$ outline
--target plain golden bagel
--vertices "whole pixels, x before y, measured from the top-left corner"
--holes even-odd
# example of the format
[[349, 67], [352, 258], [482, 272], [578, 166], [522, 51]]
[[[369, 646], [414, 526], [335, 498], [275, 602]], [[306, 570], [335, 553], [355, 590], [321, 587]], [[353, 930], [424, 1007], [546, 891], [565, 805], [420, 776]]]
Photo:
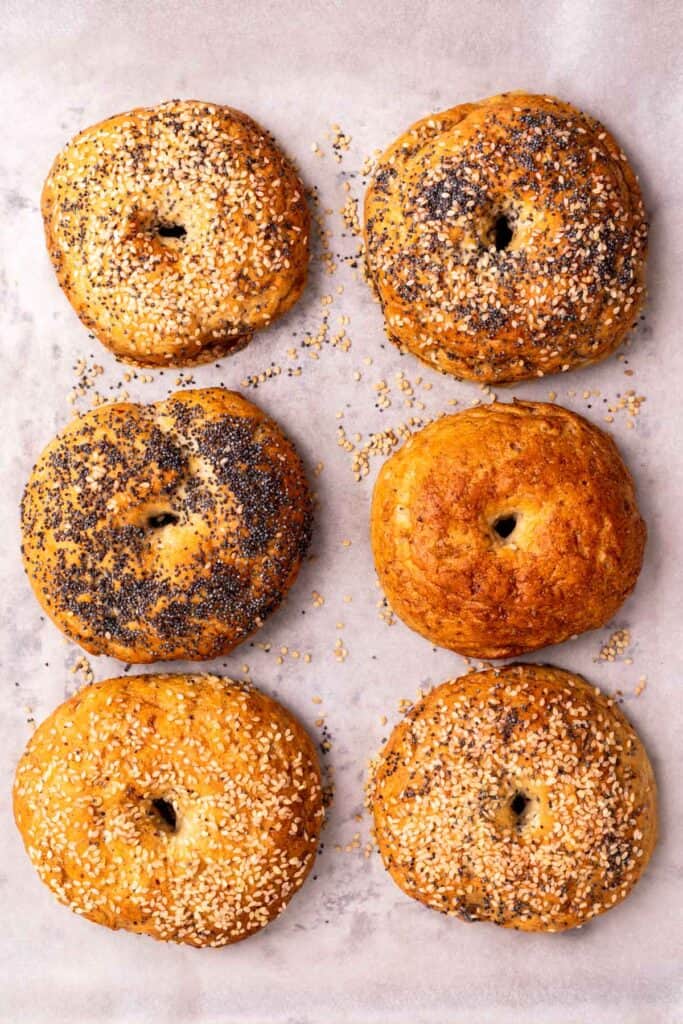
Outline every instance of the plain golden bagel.
[[657, 839], [656, 786], [650, 762], [639, 738], [613, 700], [571, 673], [542, 666], [520, 665], [470, 675], [439, 685], [416, 704], [394, 730], [373, 768], [369, 791], [377, 841], [384, 864], [398, 886], [426, 906], [468, 921], [488, 921], [519, 930], [555, 932], [579, 926], [621, 902], [643, 874]]
[[279, 915], [303, 883], [313, 863], [323, 816], [320, 773], [314, 746], [304, 729], [281, 705], [255, 689], [216, 676], [148, 675], [113, 679], [86, 687], [57, 708], [33, 735], [17, 768], [14, 790], [14, 816], [35, 869], [60, 902], [95, 923], [194, 946], [220, 946], [247, 938]]
[[69, 638], [94, 654], [105, 654], [133, 663], [175, 659], [204, 660], [226, 653], [252, 633], [279, 604], [295, 579], [309, 543], [311, 531], [311, 499], [301, 459], [275, 422], [237, 393], [217, 388], [181, 391], [154, 405], [106, 404], [72, 421], [44, 450], [32, 472], [22, 500], [22, 550], [25, 569], [41, 606]]
[[302, 185], [295, 170], [267, 132], [246, 115], [232, 108], [203, 102], [174, 100], [151, 108], [139, 108], [101, 122], [80, 133], [58, 154], [43, 188], [42, 205], [47, 247], [60, 284], [82, 322], [119, 358], [136, 364], [181, 366], [214, 360], [246, 345], [255, 330], [265, 327], [295, 304], [305, 284], [309, 254], [309, 217]]
[[641, 567], [647, 530], [637, 508], [633, 481], [612, 439], [585, 419], [559, 406], [533, 402], [495, 403], [438, 419], [420, 431], [382, 465], [375, 487], [371, 515], [371, 539], [377, 573], [391, 607], [407, 625], [438, 645], [474, 658], [504, 658], [554, 644], [607, 623], [634, 587]]
[[389, 338], [440, 371], [480, 382], [511, 381], [562, 371], [602, 359], [620, 344], [636, 319], [643, 301], [647, 227], [639, 185], [626, 157], [608, 131], [596, 120], [555, 98], [512, 92], [452, 108], [419, 121], [393, 143], [378, 161], [365, 200], [365, 235], [368, 270], [382, 305]]

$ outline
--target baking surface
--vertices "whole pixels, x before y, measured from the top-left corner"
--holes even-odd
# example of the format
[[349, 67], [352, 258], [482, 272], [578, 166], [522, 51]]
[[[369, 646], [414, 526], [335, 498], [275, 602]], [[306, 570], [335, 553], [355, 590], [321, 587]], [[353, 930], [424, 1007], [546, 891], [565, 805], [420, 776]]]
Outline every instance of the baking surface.
[[[683, 429], [680, 259], [682, 246], [680, 82], [675, 73], [681, 42], [674, 2], [480, 3], [245, 3], [218, 4], [11, 3], [3, 23], [5, 140], [1, 161], [4, 396], [2, 522], [3, 540], [0, 892], [4, 912], [0, 951], [0, 1020], [15, 1022], [249, 1022], [255, 1024], [478, 1022], [667, 1024], [683, 1020], [683, 945], [681, 941], [682, 755]], [[409, 900], [389, 881], [376, 854], [366, 857], [370, 823], [362, 807], [366, 765], [399, 715], [398, 701], [466, 670], [466, 662], [381, 617], [368, 539], [369, 498], [381, 457], [370, 456], [368, 476], [355, 480], [352, 454], [337, 444], [341, 426], [354, 448], [412, 416], [424, 418], [490, 398], [474, 386], [441, 377], [385, 342], [379, 309], [353, 265], [359, 243], [339, 213], [349, 197], [362, 197], [364, 159], [431, 110], [515, 88], [557, 94], [601, 119], [614, 132], [640, 176], [650, 220], [649, 305], [630, 346], [597, 367], [496, 391], [499, 397], [556, 398], [612, 432], [635, 476], [649, 535], [645, 566], [635, 593], [609, 627], [529, 657], [580, 672], [609, 693], [624, 691], [624, 708], [648, 747], [660, 785], [661, 841], [646, 875], [623, 905], [579, 931], [553, 936], [523, 934], [447, 919]], [[95, 927], [59, 906], [34, 873], [11, 821], [10, 787], [14, 766], [33, 727], [82, 682], [78, 651], [44, 620], [20, 568], [17, 506], [33, 459], [73, 412], [68, 400], [79, 360], [103, 370], [76, 406], [87, 409], [94, 393], [153, 402], [173, 390], [177, 379], [240, 388], [282, 424], [303, 453], [319, 499], [312, 554], [285, 605], [253, 640], [226, 657], [205, 666], [222, 674], [249, 677], [296, 712], [320, 741], [323, 717], [332, 747], [323, 757], [336, 786], [321, 854], [312, 877], [281, 918], [254, 939], [222, 950], [185, 949]], [[231, 360], [189, 371], [139, 371], [135, 380], [84, 330], [60, 292], [45, 251], [39, 209], [40, 188], [55, 153], [72, 134], [110, 114], [173, 97], [199, 98], [241, 107], [273, 131], [318, 195], [331, 258], [314, 262], [307, 292], [293, 311]], [[630, 647], [614, 662], [599, 660], [600, 649], [616, 628], [630, 630]], [[89, 659], [96, 679], [123, 671], [113, 659]], [[352, 139], [333, 156], [334, 123]], [[256, 391], [241, 383], [270, 369]]]

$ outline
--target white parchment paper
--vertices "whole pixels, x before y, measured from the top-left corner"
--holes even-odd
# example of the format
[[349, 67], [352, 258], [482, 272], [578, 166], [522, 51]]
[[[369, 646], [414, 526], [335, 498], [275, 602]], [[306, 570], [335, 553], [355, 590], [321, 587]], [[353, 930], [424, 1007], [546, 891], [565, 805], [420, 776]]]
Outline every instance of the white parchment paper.
[[[683, 543], [681, 238], [680, 30], [675, 2], [390, 2], [104, 3], [9, 3], [2, 24], [3, 139], [1, 161], [2, 331], [2, 729], [0, 747], [1, 1020], [11, 1022], [152, 1022], [327, 1022], [466, 1022], [663, 1024], [683, 1020], [681, 916], [683, 693], [681, 608]], [[177, 96], [213, 100], [243, 108], [271, 129], [318, 190], [337, 270], [330, 277], [316, 264], [305, 296], [292, 313], [232, 359], [191, 372], [198, 385], [233, 385], [273, 364], [283, 370], [249, 395], [282, 423], [304, 453], [320, 499], [313, 553], [287, 603], [255, 639], [273, 645], [270, 652], [247, 645], [208, 667], [252, 680], [287, 703], [319, 737], [322, 716], [333, 740], [326, 761], [337, 786], [314, 877], [281, 918], [258, 937], [222, 951], [184, 949], [98, 928], [62, 909], [38, 881], [11, 821], [10, 786], [14, 766], [32, 728], [78, 685], [71, 670], [81, 653], [43, 619], [20, 569], [17, 509], [22, 486], [40, 449], [72, 413], [67, 401], [78, 359], [103, 366], [96, 390], [114, 398], [124, 386], [134, 399], [154, 401], [173, 389], [177, 374], [150, 371], [151, 381], [122, 382], [124, 371], [81, 326], [56, 284], [44, 247], [39, 210], [40, 188], [54, 154], [74, 132], [115, 112]], [[486, 399], [476, 387], [446, 379], [399, 355], [384, 339], [379, 309], [351, 266], [335, 257], [357, 247], [338, 213], [348, 196], [361, 197], [363, 158], [427, 112], [515, 87], [560, 95], [604, 120], [625, 148], [641, 178], [651, 219], [650, 298], [646, 320], [623, 355], [593, 368], [499, 392], [545, 400], [549, 394], [600, 424], [629, 388], [645, 399], [631, 429], [627, 410], [616, 411], [610, 428], [636, 477], [649, 535], [646, 564], [636, 591], [610, 627], [536, 656], [582, 673], [608, 692], [624, 691], [626, 709], [651, 751], [661, 790], [662, 839], [648, 872], [625, 904], [582, 930], [558, 936], [527, 935], [446, 919], [407, 899], [386, 876], [376, 855], [364, 857], [369, 831], [362, 790], [366, 764], [398, 716], [398, 701], [465, 670], [464, 661], [381, 619], [367, 533], [369, 500], [378, 459], [363, 482], [354, 481], [349, 454], [337, 445], [338, 427], [363, 438], [405, 420]], [[631, 630], [630, 663], [594, 660], [616, 626]], [[352, 346], [323, 344], [316, 360], [298, 346], [308, 333], [317, 335], [326, 312], [330, 338], [345, 329]], [[353, 138], [337, 163], [325, 135], [333, 122]], [[403, 370], [423, 408], [406, 409], [395, 375]], [[119, 673], [120, 664], [93, 658], [96, 679]], [[380, 410], [374, 384], [386, 380], [392, 405]], [[641, 676], [648, 687], [635, 697]]]

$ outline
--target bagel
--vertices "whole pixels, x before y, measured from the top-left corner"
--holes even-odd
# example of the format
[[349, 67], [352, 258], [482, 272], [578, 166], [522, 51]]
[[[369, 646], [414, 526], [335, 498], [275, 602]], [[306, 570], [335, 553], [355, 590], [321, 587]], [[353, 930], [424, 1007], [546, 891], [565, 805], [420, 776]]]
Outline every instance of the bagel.
[[379, 160], [365, 198], [365, 238], [368, 269], [383, 308], [387, 335], [400, 347], [445, 373], [480, 382], [507, 382], [558, 372], [602, 359], [620, 344], [636, 319], [643, 302], [647, 228], [639, 184], [623, 152], [602, 124], [562, 100], [514, 91], [456, 107], [419, 121], [393, 143]]
[[282, 706], [259, 691], [216, 676], [148, 675], [111, 679], [86, 687], [57, 708], [33, 735], [17, 768], [14, 790], [14, 815], [33, 866], [60, 902], [90, 920], [113, 929], [123, 929], [194, 946], [219, 946], [245, 939], [279, 915], [303, 883], [313, 863], [323, 816], [320, 774], [314, 746], [304, 729]]
[[647, 531], [637, 508], [633, 481], [612, 439], [585, 419], [557, 405], [519, 401], [512, 404], [492, 403], [440, 418], [417, 433], [382, 465], [374, 490], [371, 515], [371, 539], [377, 573], [391, 607], [406, 624], [436, 644], [475, 658], [506, 658], [556, 643], [608, 622], [637, 583]]
[[311, 536], [311, 499], [301, 459], [274, 421], [240, 395], [220, 388], [183, 391], [153, 405], [115, 403], [102, 406], [72, 421], [43, 451], [26, 486], [22, 503], [23, 563], [38, 600], [55, 624], [71, 639], [94, 654], [106, 654], [131, 663], [178, 659], [203, 660], [228, 652], [261, 625], [281, 601], [295, 579]]
[[373, 770], [369, 792], [376, 838], [385, 867], [402, 890], [427, 906], [468, 921], [486, 921], [526, 931], [557, 931], [577, 927], [624, 900], [648, 864], [657, 839], [656, 787], [651, 765], [639, 738], [613, 700], [571, 673], [540, 666], [521, 665], [474, 674], [441, 684], [424, 697], [394, 729]]
[[295, 170], [268, 133], [246, 115], [229, 107], [195, 101], [173, 101], [114, 116], [79, 133], [57, 156], [45, 183], [41, 201], [48, 251], [61, 286], [82, 322], [120, 359], [142, 365], [185, 366], [225, 356], [244, 346], [256, 330], [269, 324], [295, 304], [305, 284], [309, 254], [309, 217], [302, 185]]

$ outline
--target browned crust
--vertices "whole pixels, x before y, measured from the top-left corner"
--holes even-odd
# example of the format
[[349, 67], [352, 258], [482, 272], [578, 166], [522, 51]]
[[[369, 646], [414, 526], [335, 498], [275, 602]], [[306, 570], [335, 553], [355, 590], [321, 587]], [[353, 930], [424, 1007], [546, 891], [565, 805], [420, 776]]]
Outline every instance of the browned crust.
[[107, 404], [74, 420], [44, 449], [28, 482], [22, 502], [22, 551], [26, 570], [39, 602], [58, 628], [87, 650], [135, 663], [174, 659], [205, 660], [227, 652], [251, 634], [280, 603], [294, 581], [311, 538], [312, 502], [301, 459], [275, 422], [235, 392], [217, 388], [182, 391], [155, 405]]
[[407, 894], [432, 908], [468, 921], [486, 921], [526, 931], [558, 931], [579, 926], [626, 898], [648, 864], [657, 839], [656, 783], [647, 754], [635, 732], [615, 703], [577, 676], [550, 667], [521, 665], [469, 675], [436, 687], [397, 725], [374, 767], [369, 791], [380, 854], [393, 879]]
[[[635, 586], [642, 562], [647, 529], [637, 509], [634, 484], [613, 440], [585, 419], [559, 406], [535, 402], [494, 403], [441, 418], [412, 436], [408, 443], [385, 462], [376, 481], [371, 514], [371, 538], [377, 572], [391, 606], [405, 623], [435, 643], [474, 658], [510, 657], [563, 641], [575, 634], [606, 624]], [[506, 540], [495, 534], [494, 523], [508, 515], [516, 516], [517, 527]]]
[[[391, 145], [378, 162], [365, 199], [365, 240], [369, 270], [384, 310], [386, 329], [391, 340], [441, 371], [476, 381], [502, 382], [540, 376], [601, 360], [618, 346], [635, 321], [643, 302], [647, 228], [639, 184], [624, 154], [608, 131], [597, 120], [554, 98], [513, 91], [421, 119]], [[493, 242], [493, 225], [502, 214], [514, 230], [508, 247], [498, 252]]]
[[[268, 325], [296, 302], [305, 284], [309, 255], [309, 216], [302, 184], [295, 170], [267, 132], [245, 114], [230, 107], [190, 100], [175, 100], [149, 108], [138, 108], [103, 121], [78, 134], [57, 156], [43, 188], [42, 205], [47, 247], [61, 286], [82, 322], [121, 359], [143, 366], [184, 366], [210, 361], [232, 353], [247, 344], [254, 331]], [[184, 238], [160, 237], [158, 228], [184, 228]]]
[[[58, 707], [33, 735], [18, 766], [14, 788], [14, 817], [36, 871], [61, 902], [95, 923], [194, 946], [219, 946], [245, 939], [280, 914], [303, 883], [313, 864], [323, 815], [319, 766], [314, 746], [303, 727], [282, 706], [259, 691], [215, 676], [148, 675], [113, 679], [87, 687]], [[175, 823], [165, 820], [154, 806], [160, 799], [173, 809]]]

